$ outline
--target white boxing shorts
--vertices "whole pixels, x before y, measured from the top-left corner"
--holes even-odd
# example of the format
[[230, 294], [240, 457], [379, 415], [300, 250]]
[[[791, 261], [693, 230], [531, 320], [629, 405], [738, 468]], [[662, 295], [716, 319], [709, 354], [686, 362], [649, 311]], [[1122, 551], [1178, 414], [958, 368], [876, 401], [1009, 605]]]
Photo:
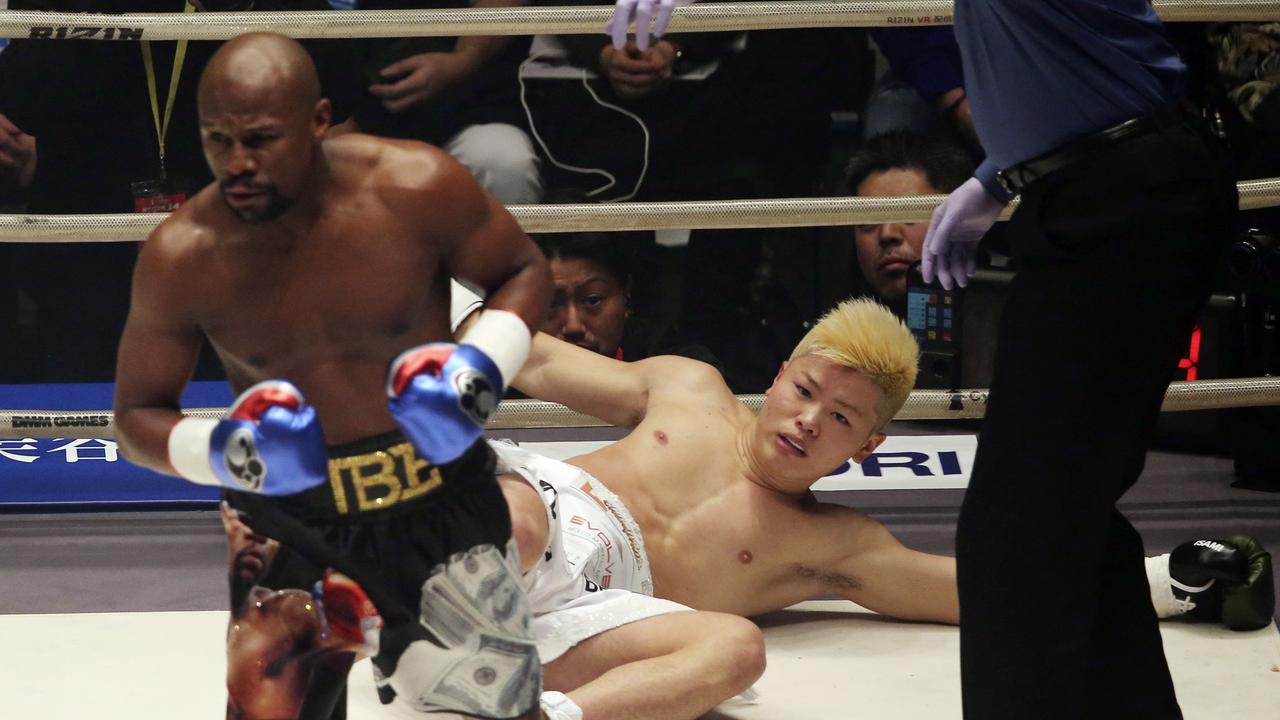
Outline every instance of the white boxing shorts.
[[580, 468], [536, 454], [505, 441], [489, 441], [497, 457], [497, 474], [515, 473], [524, 479], [541, 495], [549, 524], [548, 543], [539, 562], [522, 577], [533, 615], [533, 630], [541, 662], [550, 663], [576, 644], [609, 629], [667, 613], [691, 610], [684, 605], [652, 596], [653, 587], [641, 530], [619, 498], [607, 487]]

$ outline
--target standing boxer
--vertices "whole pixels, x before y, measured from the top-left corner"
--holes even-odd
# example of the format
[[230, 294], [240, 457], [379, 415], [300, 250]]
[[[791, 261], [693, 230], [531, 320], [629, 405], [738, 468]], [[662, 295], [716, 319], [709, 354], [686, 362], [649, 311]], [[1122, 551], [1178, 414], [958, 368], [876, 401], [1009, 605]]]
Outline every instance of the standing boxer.
[[[120, 345], [115, 407], [121, 447], [132, 462], [194, 482], [225, 487], [229, 503], [255, 532], [281, 543], [261, 586], [312, 591], [330, 567], [361, 584], [381, 615], [382, 628], [369, 628], [375, 671], [384, 702], [397, 695], [420, 712], [450, 711], [488, 718], [514, 718], [536, 710], [541, 675], [502, 494], [493, 475], [494, 457], [480, 437], [484, 422], [528, 353], [532, 329], [542, 323], [551, 290], [545, 260], [507, 212], [446, 154], [422, 144], [351, 135], [325, 140], [331, 112], [306, 52], [283, 36], [253, 33], [228, 42], [209, 62], [198, 89], [203, 150], [216, 180], [155, 229], [137, 259], [130, 316]], [[204, 337], [214, 346], [239, 397], [225, 420], [183, 418], [178, 405]], [[478, 322], [454, 346], [449, 329], [449, 276], [456, 276], [487, 290], [488, 302]], [[300, 717], [342, 716], [342, 673], [314, 682]]]

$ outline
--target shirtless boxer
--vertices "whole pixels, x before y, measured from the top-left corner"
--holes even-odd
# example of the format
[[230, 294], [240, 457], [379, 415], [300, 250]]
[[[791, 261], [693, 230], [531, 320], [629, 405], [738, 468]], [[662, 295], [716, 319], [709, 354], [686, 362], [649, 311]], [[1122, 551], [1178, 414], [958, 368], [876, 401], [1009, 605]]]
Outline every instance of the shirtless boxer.
[[[915, 378], [917, 345], [887, 309], [864, 300], [844, 303], [805, 336], [766, 394], [767, 401], [757, 417], [741, 405], [710, 366], [670, 355], [625, 364], [540, 334], [516, 385], [531, 396], [559, 402], [633, 431], [610, 446], [563, 463], [496, 442], [501, 478], [512, 512], [548, 688], [562, 692], [590, 718], [617, 712], [619, 695], [677, 697], [694, 684], [636, 673], [624, 688], [614, 688], [600, 668], [642, 666], [628, 642], [659, 649], [689, 640], [668, 600], [699, 610], [751, 616], [824, 595], [839, 595], [887, 616], [917, 621], [959, 622], [954, 560], [904, 548], [881, 524], [848, 507], [816, 503], [808, 487], [848, 458], [863, 461], [884, 439], [882, 428], [902, 406]], [[1240, 629], [1265, 626], [1273, 610], [1269, 556], [1255, 541], [1241, 537], [1228, 542], [1196, 541], [1148, 562], [1153, 601], [1163, 617], [1186, 613], [1196, 619], [1220, 619]], [[691, 658], [683, 678], [699, 677]], [[720, 645], [734, 653], [734, 637]], [[722, 686], [720, 701], [733, 694]], [[578, 576], [572, 588], [563, 577]]]
[[[526, 356], [532, 329], [541, 325], [551, 292], [545, 260], [507, 212], [446, 154], [422, 144], [351, 135], [325, 140], [331, 113], [306, 52], [282, 35], [252, 34], [227, 42], [209, 62], [198, 89], [203, 150], [216, 180], [158, 226], [139, 252], [129, 318], [120, 344], [115, 409], [122, 451], [134, 463], [197, 483], [223, 486], [230, 507], [247, 512], [253, 531], [280, 544], [263, 586], [309, 592], [331, 567], [359, 582], [382, 614], [374, 670], [384, 702], [396, 697], [423, 712], [446, 710], [488, 718], [536, 717], [541, 674], [530, 634], [527, 602], [520, 591], [507, 510], [493, 473], [493, 454], [479, 439], [485, 419]], [[225, 420], [182, 418], [178, 399], [194, 368], [203, 336], [209, 339], [239, 397]], [[489, 303], [457, 345], [449, 344], [449, 276], [487, 290]], [[324, 718], [345, 710], [304, 702], [305, 718]], [[313, 679], [312, 689], [334, 699], [343, 695]]]

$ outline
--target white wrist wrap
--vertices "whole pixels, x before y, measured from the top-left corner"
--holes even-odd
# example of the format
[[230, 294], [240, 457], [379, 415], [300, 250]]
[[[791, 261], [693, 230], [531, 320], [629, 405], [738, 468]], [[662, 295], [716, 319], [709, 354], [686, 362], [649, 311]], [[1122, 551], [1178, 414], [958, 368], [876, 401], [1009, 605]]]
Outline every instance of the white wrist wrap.
[[583, 711], [575, 702], [563, 693], [551, 691], [541, 693], [540, 702], [540, 707], [549, 720], [583, 720]]
[[212, 434], [219, 421], [215, 419], [187, 417], [179, 421], [171, 430], [168, 437], [168, 457], [171, 465], [178, 475], [189, 481], [204, 485], [219, 486], [223, 484], [212, 469], [210, 455]]
[[505, 389], [523, 366], [531, 348], [532, 334], [523, 320], [513, 312], [486, 308], [479, 315], [477, 320], [458, 342], [473, 346], [485, 353], [497, 366]]

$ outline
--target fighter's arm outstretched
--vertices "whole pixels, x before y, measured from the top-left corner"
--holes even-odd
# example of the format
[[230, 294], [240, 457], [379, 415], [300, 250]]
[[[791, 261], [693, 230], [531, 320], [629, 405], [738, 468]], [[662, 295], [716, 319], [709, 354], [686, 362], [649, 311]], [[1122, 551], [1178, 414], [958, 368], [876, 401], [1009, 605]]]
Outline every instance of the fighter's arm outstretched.
[[517, 388], [531, 397], [557, 402], [615, 425], [632, 428], [642, 421], [654, 403], [673, 397], [686, 397], [703, 392], [728, 391], [720, 374], [711, 366], [691, 359], [673, 356], [657, 356], [633, 362], [623, 362], [586, 350], [543, 333], [537, 333], [528, 361], [514, 383]]
[[904, 546], [879, 522], [853, 509], [831, 505], [823, 507], [822, 517], [808, 527], [812, 535], [805, 541], [814, 552], [823, 555], [815, 564], [829, 577], [831, 590], [866, 608], [887, 616], [907, 620], [959, 624], [959, 611], [954, 558], [920, 552]]
[[178, 402], [197, 362], [202, 338], [201, 329], [186, 313], [187, 279], [181, 271], [171, 224], [167, 223], [155, 230], [140, 251], [133, 277], [131, 306], [118, 350], [114, 408], [117, 440], [126, 457], [133, 462], [163, 474], [177, 475], [168, 458], [167, 439], [170, 431], [182, 418]]

